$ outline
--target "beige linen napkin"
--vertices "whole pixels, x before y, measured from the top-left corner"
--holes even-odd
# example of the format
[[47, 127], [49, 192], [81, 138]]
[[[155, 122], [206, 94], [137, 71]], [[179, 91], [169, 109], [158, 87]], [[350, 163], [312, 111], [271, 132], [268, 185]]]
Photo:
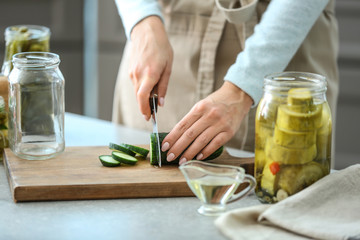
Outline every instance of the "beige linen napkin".
[[337, 239], [360, 240], [360, 164], [356, 164], [343, 170], [330, 174], [302, 191], [276, 204], [270, 205], [260, 205], [241, 209], [237, 209], [224, 214], [215, 220], [215, 224], [224, 235], [231, 239], [321, 239]]

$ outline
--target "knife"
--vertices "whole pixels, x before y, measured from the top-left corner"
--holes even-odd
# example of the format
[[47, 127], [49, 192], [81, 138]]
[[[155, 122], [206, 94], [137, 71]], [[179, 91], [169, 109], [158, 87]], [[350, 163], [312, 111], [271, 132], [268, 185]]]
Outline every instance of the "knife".
[[150, 101], [151, 116], [153, 127], [153, 132], [156, 138], [157, 143], [156, 146], [156, 152], [158, 156], [158, 166], [161, 167], [161, 155], [160, 144], [158, 128], [157, 121], [157, 112], [158, 100], [158, 96], [153, 90], [150, 96], [149, 103]]

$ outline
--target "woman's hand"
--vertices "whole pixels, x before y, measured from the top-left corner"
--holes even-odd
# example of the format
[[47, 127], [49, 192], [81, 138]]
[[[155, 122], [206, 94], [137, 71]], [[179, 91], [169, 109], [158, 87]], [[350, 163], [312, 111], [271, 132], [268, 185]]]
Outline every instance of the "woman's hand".
[[252, 98], [232, 83], [225, 81], [222, 87], [218, 90], [196, 104], [191, 110], [174, 128], [166, 137], [162, 143], [162, 151], [168, 150], [167, 161], [171, 161], [175, 159], [188, 147], [188, 148], [181, 157], [180, 164], [192, 159], [202, 160], [209, 156], [213, 152], [232, 138], [238, 130], [243, 119], [250, 109], [253, 103]]
[[160, 18], [156, 16], [150, 16], [139, 22], [133, 29], [131, 33], [131, 40], [132, 42], [129, 75], [134, 85], [136, 97], [138, 102], [139, 108], [146, 120], [149, 120], [151, 113], [149, 105], [149, 101], [150, 93], [156, 85], [159, 101], [159, 105], [163, 107], [172, 66], [173, 58], [173, 51], [169, 41], [162, 22]]

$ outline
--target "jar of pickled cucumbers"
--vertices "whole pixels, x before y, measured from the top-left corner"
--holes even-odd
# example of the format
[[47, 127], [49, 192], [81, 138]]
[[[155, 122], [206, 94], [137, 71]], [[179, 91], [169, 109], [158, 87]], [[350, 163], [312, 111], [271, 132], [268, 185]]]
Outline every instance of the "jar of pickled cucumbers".
[[332, 124], [331, 113], [326, 98], [327, 83], [325, 77], [317, 74], [298, 72], [284, 72], [267, 75], [264, 80], [264, 94], [257, 108], [255, 124], [255, 176], [257, 181], [256, 194], [259, 200], [264, 203], [274, 203], [298, 192], [330, 173]]
[[12, 62], [12, 56], [17, 53], [24, 52], [49, 52], [49, 46], [50, 32], [49, 28], [43, 26], [31, 25], [18, 25], [14, 26], [6, 27], [5, 34], [5, 55], [3, 64], [2, 69], [2, 75], [8, 76], [13, 67]]

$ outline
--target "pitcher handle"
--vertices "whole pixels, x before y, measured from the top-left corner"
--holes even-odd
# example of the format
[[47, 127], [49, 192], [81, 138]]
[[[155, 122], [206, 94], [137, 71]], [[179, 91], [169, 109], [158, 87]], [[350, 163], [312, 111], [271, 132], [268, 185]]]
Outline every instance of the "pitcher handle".
[[256, 181], [254, 177], [250, 175], [246, 174], [245, 173], [244, 181], [242, 182], [247, 182], [250, 184], [247, 187], [240, 192], [236, 194], [233, 195], [227, 202], [227, 203], [231, 203], [240, 199], [246, 196], [254, 189], [256, 185]]

